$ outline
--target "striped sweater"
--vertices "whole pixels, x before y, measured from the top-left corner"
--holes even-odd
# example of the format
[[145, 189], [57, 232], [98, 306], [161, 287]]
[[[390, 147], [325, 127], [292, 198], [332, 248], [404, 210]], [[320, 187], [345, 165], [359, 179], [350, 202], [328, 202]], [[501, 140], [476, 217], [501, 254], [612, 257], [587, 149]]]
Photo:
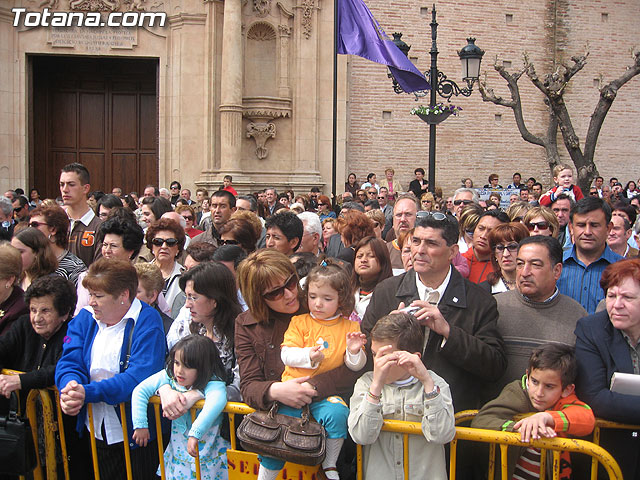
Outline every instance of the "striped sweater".
[[[516, 380], [506, 385], [498, 397], [484, 405], [473, 421], [471, 427], [505, 431], [513, 431], [516, 416], [527, 413], [538, 413], [530, 401], [527, 391], [525, 374], [521, 380]], [[579, 400], [573, 392], [570, 396], [559, 399], [552, 409], [547, 411], [552, 417], [554, 421], [554, 430], [560, 437], [575, 436], [581, 437], [590, 434], [593, 430], [595, 423], [595, 418], [590, 407]], [[512, 478], [516, 463], [526, 448], [510, 448], [508, 458], [508, 478]], [[560, 479], [571, 479], [571, 464], [568, 452], [561, 452], [561, 464]], [[552, 466], [552, 462], [547, 462], [548, 466]]]

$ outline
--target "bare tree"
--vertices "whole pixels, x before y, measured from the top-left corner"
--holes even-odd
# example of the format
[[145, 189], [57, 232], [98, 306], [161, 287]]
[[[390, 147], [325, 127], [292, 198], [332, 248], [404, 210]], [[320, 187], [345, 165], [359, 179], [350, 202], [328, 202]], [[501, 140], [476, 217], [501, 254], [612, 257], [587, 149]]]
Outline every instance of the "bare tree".
[[[565, 146], [578, 172], [578, 185], [584, 192], [588, 191], [592, 182], [599, 174], [594, 161], [595, 148], [602, 125], [619, 89], [634, 77], [640, 73], [640, 50], [633, 52], [634, 61], [620, 77], [601, 87], [599, 100], [591, 117], [584, 144], [584, 149], [581, 148], [580, 140], [574, 129], [563, 95], [570, 79], [585, 67], [589, 51], [579, 56], [572, 56], [570, 64], [561, 63], [553, 73], [544, 75], [544, 80], [539, 77], [526, 52], [523, 56], [525, 66], [519, 71], [512, 74], [506, 71], [503, 64], [496, 59], [493, 67], [506, 81], [511, 94], [511, 99], [506, 99], [495, 94], [494, 90], [488, 86], [486, 77], [479, 83], [479, 89], [484, 101], [511, 108], [514, 114], [517, 125], [523, 139], [528, 142], [544, 147], [548, 163], [551, 170], [559, 161], [557, 142], [557, 129], [560, 128]], [[545, 135], [535, 135], [527, 128], [523, 116], [518, 81], [524, 73], [543, 94], [545, 103], [549, 108], [549, 121]]]

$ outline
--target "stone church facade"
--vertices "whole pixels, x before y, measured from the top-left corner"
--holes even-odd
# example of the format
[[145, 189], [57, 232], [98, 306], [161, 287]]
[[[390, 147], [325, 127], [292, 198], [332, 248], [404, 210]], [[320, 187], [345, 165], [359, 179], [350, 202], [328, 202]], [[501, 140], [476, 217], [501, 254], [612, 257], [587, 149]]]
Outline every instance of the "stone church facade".
[[[332, 183], [333, 93], [333, 1], [321, 0], [9, 0], [0, 4], [0, 189], [37, 186], [46, 197], [56, 195], [58, 168], [71, 161], [80, 161], [90, 166], [93, 188], [108, 190], [113, 186], [140, 191], [148, 182], [165, 186], [177, 179], [186, 187], [218, 188], [225, 174], [232, 174], [237, 191], [246, 192], [269, 186], [304, 191], [316, 185], [328, 192]], [[513, 4], [472, 0], [463, 6], [449, 2], [438, 5], [439, 68], [456, 81], [460, 70], [456, 52], [471, 34], [486, 52], [482, 65], [490, 85], [505, 96], [508, 89], [491, 67], [496, 56], [518, 70], [525, 49], [542, 74], [590, 44], [589, 64], [572, 82], [568, 96], [578, 132], [584, 134], [601, 84], [618, 76], [631, 61], [630, 49], [640, 44], [638, 1], [571, 4], [562, 0]], [[336, 180], [339, 192], [348, 172], [355, 171], [362, 182], [369, 171], [382, 177], [385, 166], [394, 167], [402, 185], [409, 184], [415, 166], [427, 167], [427, 127], [408, 112], [416, 103], [411, 96], [394, 94], [384, 67], [356, 57], [338, 58], [337, 158]], [[438, 127], [437, 180], [446, 192], [456, 187], [462, 177], [471, 176], [479, 185], [495, 170], [506, 183], [514, 170], [550, 181], [542, 150], [521, 140], [510, 110], [482, 102], [476, 88], [472, 97], [452, 100], [464, 110]], [[640, 141], [635, 134], [640, 114], [640, 95], [636, 78], [620, 91], [602, 130], [596, 161], [602, 174], [638, 179]], [[388, 34], [400, 30], [411, 47], [410, 57], [421, 70], [428, 68], [430, 2], [369, 0], [367, 4]], [[166, 12], [166, 26], [99, 28], [13, 25], [15, 6], [29, 11], [116, 12]], [[533, 132], [544, 132], [547, 112], [540, 96], [524, 76], [520, 81], [527, 123]]]

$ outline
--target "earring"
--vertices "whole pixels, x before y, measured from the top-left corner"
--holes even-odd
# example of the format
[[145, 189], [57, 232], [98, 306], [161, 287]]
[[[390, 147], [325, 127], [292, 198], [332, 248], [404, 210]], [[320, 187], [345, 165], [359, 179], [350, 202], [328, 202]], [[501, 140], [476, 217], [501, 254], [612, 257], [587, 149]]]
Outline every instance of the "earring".
[[124, 301], [121, 301], [121, 305], [124, 305]]

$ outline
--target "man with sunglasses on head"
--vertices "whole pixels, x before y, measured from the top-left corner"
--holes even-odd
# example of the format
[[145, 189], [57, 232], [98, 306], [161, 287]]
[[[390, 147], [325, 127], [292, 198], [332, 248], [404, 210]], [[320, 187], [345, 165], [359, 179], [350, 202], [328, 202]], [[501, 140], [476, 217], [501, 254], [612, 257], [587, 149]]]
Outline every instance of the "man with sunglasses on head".
[[389, 278], [377, 284], [362, 322], [362, 331], [369, 336], [378, 319], [395, 310], [409, 307], [425, 330], [425, 342], [421, 353], [423, 362], [449, 383], [456, 411], [478, 408], [487, 398], [482, 397], [488, 382], [495, 382], [503, 375], [506, 365], [503, 342], [497, 330], [498, 314], [496, 303], [492, 295], [465, 279], [450, 263], [458, 252], [459, 225], [455, 218], [440, 212], [420, 212], [416, 220], [411, 241], [411, 257], [414, 268], [403, 274]]
[[562, 249], [560, 244], [555, 238], [546, 236], [531, 236], [519, 242], [516, 257], [516, 288], [496, 295], [499, 315], [498, 328], [505, 344], [507, 359], [507, 370], [496, 386], [495, 395], [507, 384], [522, 377], [522, 372], [527, 369], [531, 350], [549, 342], [558, 342], [574, 346], [575, 342], [574, 330], [578, 319], [587, 315], [586, 310], [577, 302], [568, 296], [560, 294], [556, 284], [562, 272]]

